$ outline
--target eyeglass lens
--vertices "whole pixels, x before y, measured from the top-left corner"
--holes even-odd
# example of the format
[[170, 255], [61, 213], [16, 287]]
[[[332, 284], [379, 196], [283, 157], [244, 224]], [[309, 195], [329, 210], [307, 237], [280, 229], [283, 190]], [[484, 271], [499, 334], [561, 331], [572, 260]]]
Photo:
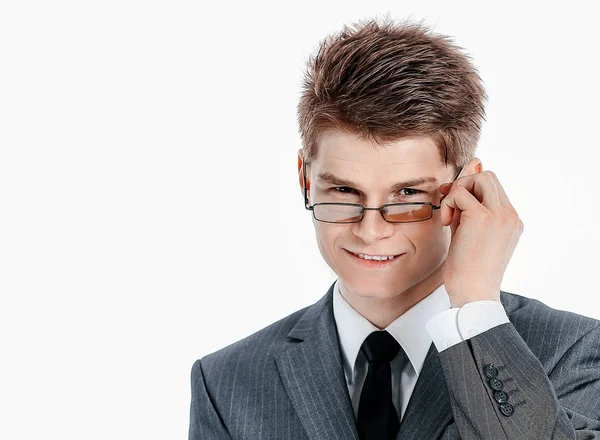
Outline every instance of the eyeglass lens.
[[[316, 204], [313, 208], [314, 217], [318, 220], [327, 222], [344, 223], [351, 223], [361, 221], [361, 206], [355, 205]], [[386, 221], [398, 223], [412, 222], [426, 220], [432, 217], [433, 209], [431, 205], [427, 204], [417, 204], [413, 205], [397, 205], [384, 207], [381, 211]]]

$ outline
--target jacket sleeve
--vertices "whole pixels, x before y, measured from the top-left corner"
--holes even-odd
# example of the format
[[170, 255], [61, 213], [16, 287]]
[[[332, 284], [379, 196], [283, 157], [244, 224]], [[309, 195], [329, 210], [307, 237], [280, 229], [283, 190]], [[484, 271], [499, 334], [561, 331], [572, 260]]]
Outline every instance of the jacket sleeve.
[[443, 373], [451, 399], [452, 410], [462, 440], [569, 440], [600, 439], [600, 327], [596, 327], [586, 333], [567, 349], [560, 359], [548, 374], [511, 323], [505, 323], [442, 351], [440, 357]]
[[194, 364], [191, 371], [191, 398], [190, 413], [189, 440], [232, 440], [220, 416], [216, 410], [212, 400], [207, 390], [200, 360], [197, 360]]

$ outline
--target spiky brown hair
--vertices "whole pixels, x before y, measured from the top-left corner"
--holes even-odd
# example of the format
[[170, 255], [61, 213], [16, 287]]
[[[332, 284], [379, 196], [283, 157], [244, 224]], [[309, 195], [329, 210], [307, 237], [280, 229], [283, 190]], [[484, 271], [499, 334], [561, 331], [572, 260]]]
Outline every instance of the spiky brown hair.
[[423, 23], [395, 22], [388, 17], [381, 22], [375, 19], [355, 23], [322, 40], [317, 51], [308, 58], [303, 84], [302, 93], [298, 107], [298, 120], [304, 159], [308, 164], [317, 157], [317, 147], [322, 134], [328, 130], [335, 129], [357, 134], [360, 138], [369, 140], [380, 146], [403, 138], [428, 136], [436, 141], [445, 164], [451, 164], [457, 169], [467, 163], [474, 155], [480, 135], [481, 124], [485, 117], [484, 103], [487, 97], [480, 78], [468, 55], [447, 36], [435, 34]]

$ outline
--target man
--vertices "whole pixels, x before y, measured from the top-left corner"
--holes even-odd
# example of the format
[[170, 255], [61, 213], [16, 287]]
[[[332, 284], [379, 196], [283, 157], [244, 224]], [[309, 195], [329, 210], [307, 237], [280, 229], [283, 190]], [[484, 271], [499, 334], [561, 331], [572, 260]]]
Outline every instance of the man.
[[600, 326], [597, 320], [553, 309], [535, 300], [500, 290], [502, 278], [524, 227], [494, 172], [484, 171], [481, 161], [474, 156], [484, 112], [485, 93], [480, 78], [468, 58], [450, 40], [416, 24], [371, 21], [348, 27], [323, 41], [316, 55], [310, 58], [298, 112], [303, 147], [298, 153], [299, 182], [306, 208], [312, 212], [320, 254], [339, 277], [319, 301], [193, 364], [190, 439], [349, 439], [366, 440], [488, 439], [531, 440], [600, 438]]

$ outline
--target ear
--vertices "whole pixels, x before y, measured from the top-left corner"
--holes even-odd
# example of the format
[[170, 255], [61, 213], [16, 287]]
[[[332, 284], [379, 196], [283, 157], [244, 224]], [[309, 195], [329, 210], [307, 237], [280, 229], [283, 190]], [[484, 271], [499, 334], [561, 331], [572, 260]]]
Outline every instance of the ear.
[[[304, 188], [303, 173], [303, 169], [302, 169], [304, 164], [303, 157], [303, 150], [299, 148], [298, 153], [297, 161], [298, 169], [298, 174], [300, 189], [303, 196], [304, 196]], [[307, 189], [310, 189], [310, 186], [308, 182], [308, 175], [307, 177]]]
[[482, 172], [483, 170], [482, 162], [479, 158], [475, 157], [474, 156], [467, 164], [462, 175], [476, 174]]
[[303, 186], [302, 169], [303, 160], [302, 157], [302, 149], [299, 149], [298, 151], [297, 162], [298, 167], [299, 181], [301, 189], [302, 190], [303, 190]]

